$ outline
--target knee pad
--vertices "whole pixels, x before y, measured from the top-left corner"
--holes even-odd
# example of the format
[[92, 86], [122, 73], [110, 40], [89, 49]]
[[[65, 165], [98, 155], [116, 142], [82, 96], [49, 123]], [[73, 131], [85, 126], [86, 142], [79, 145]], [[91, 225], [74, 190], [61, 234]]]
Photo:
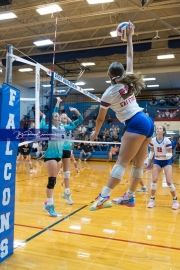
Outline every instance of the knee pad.
[[124, 174], [125, 170], [126, 169], [122, 166], [118, 164], [115, 164], [113, 167], [113, 168], [110, 175], [111, 177], [116, 178], [120, 180], [121, 180]]
[[156, 190], [157, 188], [157, 183], [153, 183], [152, 181], [151, 186], [151, 190]]
[[142, 178], [143, 172], [143, 168], [137, 168], [136, 166], [132, 166], [131, 175], [133, 178]]
[[70, 178], [70, 171], [65, 171], [64, 174], [64, 178]]
[[50, 189], [54, 189], [54, 187], [56, 183], [56, 177], [49, 177], [48, 179], [48, 183], [47, 188]]
[[170, 192], [171, 192], [175, 191], [175, 187], [174, 184], [172, 184], [168, 186], [170, 190]]

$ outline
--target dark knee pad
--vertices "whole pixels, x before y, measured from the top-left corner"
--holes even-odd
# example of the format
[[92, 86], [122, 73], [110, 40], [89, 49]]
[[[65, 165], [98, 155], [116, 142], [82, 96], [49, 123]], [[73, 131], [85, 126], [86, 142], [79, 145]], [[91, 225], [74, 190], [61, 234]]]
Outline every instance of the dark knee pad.
[[50, 189], [54, 189], [54, 187], [56, 183], [56, 177], [49, 177], [48, 179], [48, 183], [47, 188]]

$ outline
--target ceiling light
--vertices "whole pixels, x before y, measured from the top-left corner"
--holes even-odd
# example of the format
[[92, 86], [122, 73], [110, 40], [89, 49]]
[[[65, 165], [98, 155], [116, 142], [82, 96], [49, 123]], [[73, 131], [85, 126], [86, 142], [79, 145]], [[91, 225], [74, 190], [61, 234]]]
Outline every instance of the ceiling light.
[[36, 46], [43, 46], [53, 44], [53, 42], [49, 39], [44, 39], [46, 40], [41, 40], [33, 42]]
[[143, 78], [143, 81], [151, 81], [156, 80], [156, 78]]
[[81, 64], [84, 66], [92, 66], [96, 64], [92, 62], [91, 62], [85, 62]]
[[51, 85], [42, 85], [42, 87], [51, 87]]
[[159, 87], [159, 85], [147, 85], [147, 87]]
[[55, 90], [55, 92], [61, 93], [62, 92], [66, 92], [66, 90]]
[[36, 9], [36, 10], [40, 15], [44, 15], [54, 13], [61, 11], [62, 11], [62, 9], [59, 5], [55, 4], [51, 4], [53, 5], [46, 5], [45, 7]]
[[111, 31], [110, 34], [112, 37], [117, 37], [117, 32], [115, 31]]
[[3, 20], [16, 18], [18, 17], [12, 12], [2, 12], [4, 13], [0, 13], [0, 20]]
[[103, 3], [114, 2], [114, 0], [88, 0], [86, 1], [90, 4], [99, 4]]
[[17, 70], [20, 72], [29, 72], [34, 70], [31, 68], [22, 68]]
[[106, 83], [111, 83], [111, 81], [106, 81]]
[[94, 91], [94, 88], [88, 88], [84, 89], [83, 87], [83, 90], [90, 91]]
[[75, 85], [81, 86], [86, 84], [83, 82], [76, 82]]
[[170, 59], [175, 58], [174, 54], [169, 54], [167, 55], [161, 55], [157, 56], [157, 59]]

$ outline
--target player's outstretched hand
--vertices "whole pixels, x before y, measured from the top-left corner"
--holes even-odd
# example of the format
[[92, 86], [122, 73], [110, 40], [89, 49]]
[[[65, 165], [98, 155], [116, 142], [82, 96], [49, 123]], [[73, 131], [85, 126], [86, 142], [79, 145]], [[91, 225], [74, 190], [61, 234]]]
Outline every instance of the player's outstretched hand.
[[131, 36], [134, 35], [134, 31], [135, 27], [132, 22], [129, 21], [129, 24], [126, 28], [126, 34], [127, 36]]
[[58, 103], [59, 101], [59, 103], [63, 100], [59, 97], [56, 97]]

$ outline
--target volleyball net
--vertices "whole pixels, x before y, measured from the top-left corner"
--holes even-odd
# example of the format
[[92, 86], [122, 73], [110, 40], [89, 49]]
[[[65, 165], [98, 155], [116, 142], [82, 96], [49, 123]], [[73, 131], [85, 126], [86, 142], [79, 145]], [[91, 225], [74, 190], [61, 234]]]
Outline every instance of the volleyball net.
[[[71, 138], [64, 133], [58, 136], [54, 137], [52, 135], [52, 115], [54, 111], [54, 107], [56, 102], [56, 97], [60, 97], [63, 101], [63, 106], [65, 106], [65, 112], [70, 118], [74, 115], [70, 112], [68, 107], [73, 106], [78, 108], [80, 112], [83, 116], [84, 120], [83, 124], [86, 126], [86, 130], [91, 130], [86, 123], [88, 123], [90, 114], [92, 115], [93, 110], [97, 112], [99, 106], [100, 98], [88, 91], [84, 89], [77, 85], [75, 81], [73, 82], [68, 80], [57, 73], [35, 61], [27, 56], [24, 58], [17, 56], [14, 52], [16, 49], [11, 45], [7, 45], [6, 66], [6, 83], [13, 86], [12, 70], [13, 68], [12, 63], [16, 62], [25, 66], [26, 67], [30, 67], [34, 69], [34, 97], [25, 97], [27, 98], [20, 97], [21, 104], [20, 106], [21, 108], [22, 102], [29, 102], [34, 103], [35, 107], [34, 114], [35, 126], [31, 130], [26, 131], [20, 130], [20, 134], [16, 133], [16, 138], [20, 141], [20, 145], [31, 142], [35, 141], [52, 140], [63, 140], [76, 142], [77, 129], [73, 134]], [[48, 122], [49, 126], [48, 132], [43, 133], [40, 129], [40, 110], [47, 114], [46, 121]], [[48, 89], [42, 89], [42, 77], [50, 78], [45, 80], [48, 81]], [[85, 106], [85, 100], [89, 100], [87, 99], [91, 100], [91, 106]], [[87, 141], [87, 136], [85, 140], [79, 138], [82, 142]], [[113, 144], [110, 141], [106, 144]], [[98, 144], [100, 142], [94, 142], [94, 144]], [[78, 96], [78, 102], [76, 102]], [[88, 135], [90, 134], [88, 131]]]

